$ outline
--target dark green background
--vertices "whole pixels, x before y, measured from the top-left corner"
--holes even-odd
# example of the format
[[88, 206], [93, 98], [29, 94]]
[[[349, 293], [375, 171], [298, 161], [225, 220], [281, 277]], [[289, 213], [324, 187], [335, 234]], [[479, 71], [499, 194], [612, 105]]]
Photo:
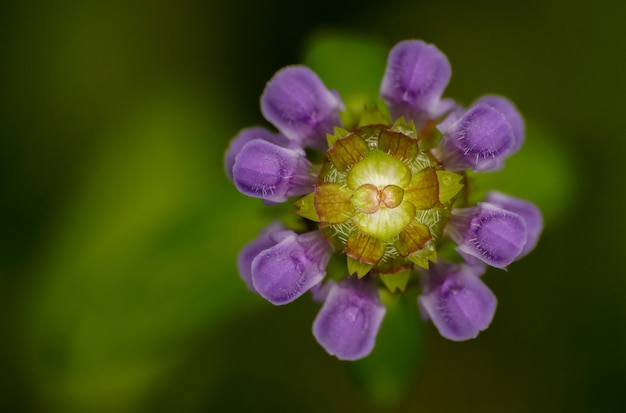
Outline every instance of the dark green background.
[[[238, 411], [609, 412], [626, 411], [626, 300], [624, 160], [625, 144], [626, 2], [536, 0], [527, 2], [401, 1], [346, 3], [340, 1], [290, 2], [284, 0], [236, 2], [174, 1], [59, 1], [5, 2], [0, 7], [0, 410], [10, 412], [233, 412]], [[327, 356], [309, 332], [319, 306], [306, 298], [284, 307], [274, 307], [247, 291], [235, 270], [235, 255], [276, 213], [237, 193], [225, 178], [221, 158], [230, 138], [242, 127], [265, 123], [257, 103], [266, 81], [283, 65], [302, 62], [313, 38], [328, 33], [356, 36], [382, 55], [399, 39], [420, 38], [437, 45], [450, 59], [454, 73], [446, 94], [466, 104], [487, 91], [506, 95], [516, 103], [529, 123], [527, 144], [492, 184], [535, 201], [546, 213], [546, 229], [536, 251], [504, 272], [492, 270], [484, 278], [500, 300], [493, 324], [475, 340], [456, 344], [440, 337], [432, 325], [417, 320], [413, 303], [401, 303], [403, 316], [384, 324], [390, 338], [378, 344], [391, 359], [351, 365]], [[333, 62], [339, 74], [352, 70], [364, 78], [380, 79], [382, 62], [373, 58], [370, 65], [356, 54]], [[329, 87], [343, 89], [324, 75], [323, 61], [318, 69]]]

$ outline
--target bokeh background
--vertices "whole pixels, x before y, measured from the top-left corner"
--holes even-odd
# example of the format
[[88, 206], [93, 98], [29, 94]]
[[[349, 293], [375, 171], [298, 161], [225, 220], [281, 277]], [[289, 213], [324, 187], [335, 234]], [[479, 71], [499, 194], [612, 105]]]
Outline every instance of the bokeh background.
[[[348, 2], [325, 0], [304, 3], [284, 0], [215, 2], [190, 0], [150, 1], [2, 1], [0, 13], [0, 412], [347, 412], [505, 412], [626, 412], [626, 267], [624, 259], [626, 224], [624, 97], [626, 93], [626, 3], [613, 1], [420, 1]], [[247, 290], [235, 271], [235, 255], [277, 212], [237, 193], [226, 179], [221, 158], [230, 138], [243, 126], [265, 125], [257, 103], [266, 81], [282, 66], [305, 61], [317, 69], [328, 86], [347, 94], [360, 92], [348, 79], [363, 79], [363, 93], [375, 93], [388, 49], [399, 40], [417, 37], [437, 45], [450, 59], [454, 74], [445, 94], [467, 104], [485, 92], [507, 95], [528, 119], [528, 134], [525, 148], [507, 163], [507, 171], [489, 178], [496, 187], [537, 202], [546, 215], [546, 227], [537, 251], [503, 271], [490, 271], [484, 278], [500, 300], [493, 324], [475, 340], [455, 344], [440, 337], [432, 325], [420, 322], [413, 302], [398, 301], [370, 360], [347, 364], [327, 355], [311, 336], [311, 325], [319, 306], [306, 298], [284, 307], [274, 307]]]

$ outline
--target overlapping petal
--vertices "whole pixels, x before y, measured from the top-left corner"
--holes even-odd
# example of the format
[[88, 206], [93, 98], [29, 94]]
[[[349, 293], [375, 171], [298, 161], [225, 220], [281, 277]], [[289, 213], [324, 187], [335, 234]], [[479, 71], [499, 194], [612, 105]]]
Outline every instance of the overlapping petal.
[[489, 326], [495, 312], [497, 301], [495, 296], [491, 291], [482, 281], [477, 273], [469, 266], [462, 264], [454, 264], [444, 261], [431, 265], [429, 270], [421, 271], [422, 293], [418, 298], [418, 303], [422, 314], [432, 321], [442, 336], [455, 341], [467, 340], [475, 337]]
[[377, 287], [371, 279], [359, 279], [355, 277], [343, 279], [340, 283], [331, 286], [323, 306], [316, 318], [313, 325], [313, 333], [318, 342], [324, 347], [329, 354], [334, 355], [343, 360], [354, 360], [362, 358], [370, 354], [375, 344], [376, 337], [382, 323], [386, 309], [379, 299]]
[[275, 144], [279, 146], [295, 150], [304, 153], [297, 145], [290, 141], [284, 136], [280, 134], [274, 133], [263, 127], [255, 126], [240, 130], [236, 136], [231, 141], [224, 157], [224, 162], [227, 175], [231, 181], [233, 180], [232, 171], [235, 161], [236, 156], [247, 143], [253, 140], [258, 139], [264, 140]]
[[262, 139], [253, 139], [245, 144], [237, 154], [232, 169], [233, 182], [239, 191], [248, 196], [262, 199], [273, 202], [285, 202], [290, 196], [303, 195], [312, 191], [316, 178], [310, 174], [311, 164], [300, 150], [288, 149]]
[[331, 249], [321, 232], [315, 231], [303, 234], [297, 234], [292, 231], [279, 232], [280, 239], [274, 238], [276, 245], [264, 250], [253, 259], [251, 267], [251, 276], [254, 288], [259, 294], [275, 305], [288, 304], [322, 281], [326, 273], [326, 266], [331, 255]]
[[337, 94], [329, 90], [312, 70], [304, 66], [289, 66], [277, 72], [267, 84], [261, 98], [261, 110], [265, 118], [270, 122], [283, 134], [288, 138], [300, 142], [303, 146], [324, 149], [326, 142], [326, 133], [332, 133], [334, 127], [340, 124], [339, 113], [343, 108], [343, 104]]
[[487, 194], [485, 201], [493, 205], [518, 214], [524, 219], [527, 229], [527, 240], [522, 252], [518, 258], [524, 256], [534, 249], [538, 241], [540, 235], [543, 229], [543, 219], [540, 210], [531, 202], [514, 197], [496, 191], [492, 191]]
[[501, 161], [506, 157], [511, 154], [516, 144], [516, 140], [514, 132], [504, 113], [497, 109], [485, 103], [477, 103], [472, 106], [457, 120], [448, 126], [440, 143], [441, 159], [447, 170], [454, 171], [462, 171], [470, 168], [476, 171], [483, 171], [496, 170], [502, 165]]

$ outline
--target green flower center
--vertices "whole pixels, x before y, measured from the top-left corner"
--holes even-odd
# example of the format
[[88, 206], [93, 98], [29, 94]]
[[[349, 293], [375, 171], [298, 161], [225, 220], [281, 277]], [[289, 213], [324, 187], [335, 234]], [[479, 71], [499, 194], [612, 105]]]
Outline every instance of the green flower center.
[[376, 266], [378, 274], [395, 273], [413, 263], [427, 267], [429, 260], [436, 260], [433, 243], [435, 238], [440, 235], [443, 219], [447, 219], [450, 201], [462, 187], [459, 175], [444, 171], [434, 158], [419, 148], [419, 141], [413, 124], [400, 121], [391, 126], [377, 125], [363, 126], [350, 132], [337, 128], [335, 135], [328, 137], [329, 143], [328, 157], [321, 169], [315, 191], [297, 202], [298, 214], [304, 217], [317, 222], [338, 251], [347, 253], [349, 272], [363, 276]]

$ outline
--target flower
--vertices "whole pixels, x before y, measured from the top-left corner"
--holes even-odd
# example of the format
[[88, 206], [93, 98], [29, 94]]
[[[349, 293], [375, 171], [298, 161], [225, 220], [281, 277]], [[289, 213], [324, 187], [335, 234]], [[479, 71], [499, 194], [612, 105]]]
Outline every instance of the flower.
[[[484, 172], [503, 168], [505, 159], [519, 150], [524, 140], [524, 122], [516, 107], [503, 96], [485, 95], [466, 108], [442, 96], [452, 73], [447, 57], [434, 46], [419, 40], [406, 40], [395, 45], [390, 52], [379, 94], [384, 102], [341, 125], [340, 112], [345, 108], [337, 92], [329, 89], [311, 69], [297, 65], [282, 68], [269, 81], [261, 97], [261, 111], [277, 132], [261, 127], [243, 128], [233, 139], [225, 155], [226, 174], [240, 192], [270, 205], [291, 201], [302, 225], [290, 229], [278, 221], [272, 222], [238, 254], [238, 270], [247, 287], [275, 305], [284, 305], [311, 291], [314, 300], [324, 303], [313, 324], [313, 335], [328, 353], [344, 360], [355, 360], [371, 354], [385, 314], [385, 305], [379, 296], [379, 288], [410, 293], [417, 277], [422, 288], [416, 300], [425, 319], [432, 320], [441, 335], [454, 341], [474, 338], [492, 322], [497, 299], [480, 278], [489, 266], [503, 269], [535, 248], [543, 226], [542, 215], [532, 203], [493, 191], [479, 203], [470, 204], [471, 194], [465, 183], [467, 171]], [[327, 265], [334, 255], [346, 263], [343, 271], [330, 270]]]

